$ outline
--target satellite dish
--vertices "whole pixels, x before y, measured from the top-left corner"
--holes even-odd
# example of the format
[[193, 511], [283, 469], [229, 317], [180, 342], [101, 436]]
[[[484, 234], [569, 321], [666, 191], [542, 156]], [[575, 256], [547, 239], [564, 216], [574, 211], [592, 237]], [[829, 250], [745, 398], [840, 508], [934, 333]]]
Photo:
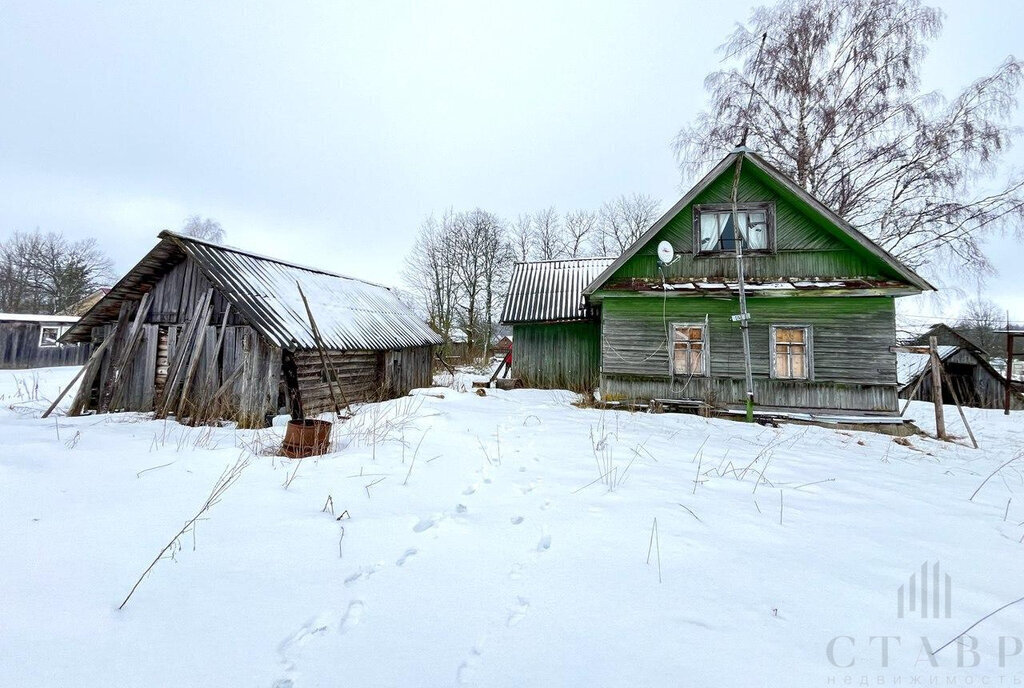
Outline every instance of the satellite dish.
[[675, 256], [675, 252], [673, 247], [669, 241], [662, 241], [658, 244], [657, 255], [660, 262], [667, 265], [667, 264], [671, 263]]

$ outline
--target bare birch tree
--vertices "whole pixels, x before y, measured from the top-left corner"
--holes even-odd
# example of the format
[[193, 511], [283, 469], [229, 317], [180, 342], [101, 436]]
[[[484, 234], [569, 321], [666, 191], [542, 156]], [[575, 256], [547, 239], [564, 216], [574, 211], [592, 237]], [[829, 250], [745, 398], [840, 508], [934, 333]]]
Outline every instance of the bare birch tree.
[[211, 218], [204, 218], [197, 214], [188, 217], [184, 222], [182, 229], [182, 233], [188, 236], [218, 244], [223, 242], [226, 234], [223, 228], [219, 222]]
[[[1020, 228], [1024, 213], [1024, 177], [996, 178], [997, 164], [1012, 140], [1011, 118], [1022, 79], [1022, 63], [1011, 57], [949, 100], [921, 89], [920, 66], [943, 23], [942, 12], [914, 0], [783, 0], [773, 5], [756, 8], [719, 49], [736, 65], [710, 74], [705, 81], [710, 106], [677, 135], [676, 148], [684, 175], [693, 178], [739, 143], [747, 131], [746, 143], [832, 209], [910, 265], [920, 266], [946, 259], [973, 272], [989, 268], [981, 246], [982, 236], [993, 229]], [[757, 57], [762, 35], [767, 34], [762, 53]]]
[[603, 255], [618, 255], [633, 243], [658, 219], [659, 203], [648, 195], [634, 194], [630, 196], [623, 195], [604, 204], [599, 212], [600, 230], [599, 247]]
[[549, 260], [564, 257], [564, 246], [562, 231], [561, 219], [554, 206], [550, 206], [535, 213], [533, 219], [534, 236], [536, 249], [535, 255], [538, 260]]
[[535, 253], [534, 244], [533, 219], [532, 215], [528, 213], [522, 213], [511, 224], [509, 229], [510, 243], [515, 260], [520, 261], [527, 261], [533, 258]]
[[570, 258], [577, 258], [589, 255], [592, 239], [599, 229], [597, 212], [582, 209], [568, 212], [565, 217], [563, 242], [565, 255]]

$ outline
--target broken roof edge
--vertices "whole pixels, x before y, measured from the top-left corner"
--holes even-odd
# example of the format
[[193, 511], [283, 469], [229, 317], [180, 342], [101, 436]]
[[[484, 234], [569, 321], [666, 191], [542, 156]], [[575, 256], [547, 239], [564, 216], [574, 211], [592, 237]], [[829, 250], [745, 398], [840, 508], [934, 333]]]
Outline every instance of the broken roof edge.
[[911, 285], [923, 291], [937, 291], [936, 287], [831, 210], [784, 173], [745, 147], [738, 147], [730, 152], [692, 187], [649, 228], [618, 256], [612, 264], [583, 289], [583, 296], [588, 297], [598, 290], [628, 260], [634, 256], [655, 237], [658, 233], [732, 164], [740, 157], [747, 157], [760, 172], [775, 180], [824, 218], [895, 271]]

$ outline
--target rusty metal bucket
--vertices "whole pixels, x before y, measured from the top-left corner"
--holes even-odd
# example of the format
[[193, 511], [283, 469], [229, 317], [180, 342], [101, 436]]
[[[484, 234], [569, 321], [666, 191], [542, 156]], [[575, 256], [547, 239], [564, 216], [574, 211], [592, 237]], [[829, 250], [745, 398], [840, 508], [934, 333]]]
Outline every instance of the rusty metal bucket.
[[290, 420], [287, 425], [284, 440], [282, 446], [282, 454], [290, 458], [302, 458], [324, 454], [329, 451], [332, 423], [328, 421], [307, 419], [303, 420]]

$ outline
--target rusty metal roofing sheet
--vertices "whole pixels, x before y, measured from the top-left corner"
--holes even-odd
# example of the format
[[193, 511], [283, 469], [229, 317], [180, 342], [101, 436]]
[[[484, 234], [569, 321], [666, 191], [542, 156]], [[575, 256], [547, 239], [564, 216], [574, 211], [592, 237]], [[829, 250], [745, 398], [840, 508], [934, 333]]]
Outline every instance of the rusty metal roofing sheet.
[[591, 319], [596, 314], [585, 304], [582, 293], [583, 289], [607, 268], [615, 258], [603, 257], [527, 262], [521, 262], [514, 265], [502, 319], [503, 323], [575, 321]]

